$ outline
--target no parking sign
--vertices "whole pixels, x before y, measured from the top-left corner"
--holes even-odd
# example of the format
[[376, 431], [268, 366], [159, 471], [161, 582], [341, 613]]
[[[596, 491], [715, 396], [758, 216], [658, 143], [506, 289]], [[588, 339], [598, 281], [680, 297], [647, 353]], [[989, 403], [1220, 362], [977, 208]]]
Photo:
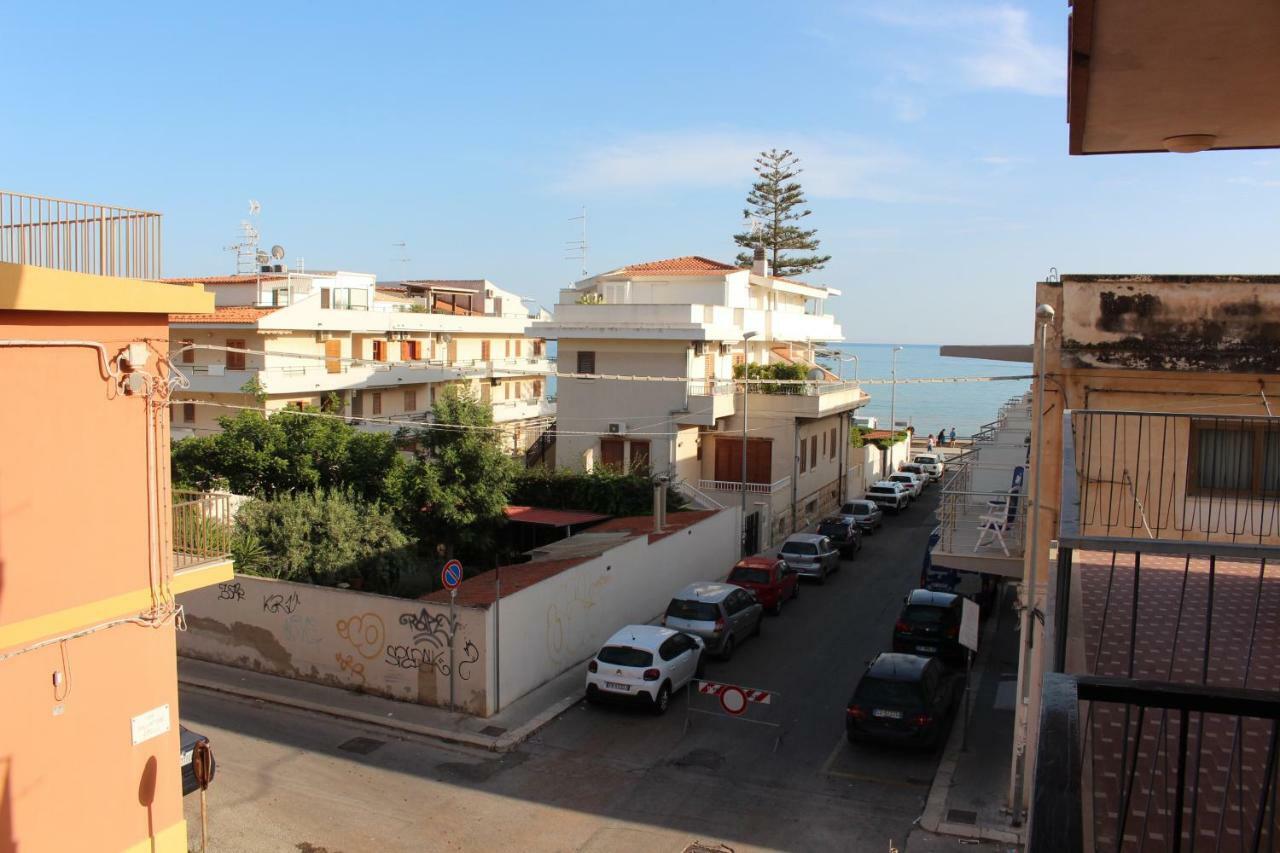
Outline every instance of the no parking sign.
[[444, 564], [441, 575], [442, 584], [451, 591], [456, 590], [461, 581], [463, 572], [461, 562], [453, 558]]

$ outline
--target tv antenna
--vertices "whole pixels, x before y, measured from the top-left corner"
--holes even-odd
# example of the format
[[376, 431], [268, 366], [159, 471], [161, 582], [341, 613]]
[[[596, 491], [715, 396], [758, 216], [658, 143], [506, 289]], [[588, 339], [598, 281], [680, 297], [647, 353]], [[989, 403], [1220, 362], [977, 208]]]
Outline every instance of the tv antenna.
[[572, 217], [567, 221], [574, 221], [581, 220], [581, 239], [572, 241], [566, 241], [566, 251], [572, 252], [564, 259], [581, 261], [581, 277], [585, 279], [588, 275], [588, 250], [589, 246], [587, 235], [587, 211], [584, 205], [580, 216]]
[[407, 245], [405, 241], [398, 241], [391, 244], [393, 248], [399, 249], [400, 257], [391, 259], [398, 262], [402, 265], [402, 271], [401, 280], [407, 280], [407, 276], [408, 266], [412, 259], [406, 256], [406, 249]]
[[[250, 219], [242, 219], [240, 225], [241, 232], [237, 242], [223, 248], [228, 251], [234, 251], [236, 255], [236, 274], [252, 274], [260, 269], [258, 244], [259, 238], [259, 233], [254, 222]], [[250, 217], [257, 217], [261, 210], [261, 205], [256, 199], [250, 199], [248, 204]]]

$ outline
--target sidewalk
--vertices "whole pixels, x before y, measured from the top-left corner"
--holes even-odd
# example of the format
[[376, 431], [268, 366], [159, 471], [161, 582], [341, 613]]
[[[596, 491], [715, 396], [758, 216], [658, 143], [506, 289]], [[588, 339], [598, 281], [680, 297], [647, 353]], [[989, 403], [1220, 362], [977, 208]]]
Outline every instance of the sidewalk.
[[477, 717], [440, 708], [409, 703], [183, 657], [178, 658], [178, 680], [181, 686], [219, 692], [394, 730], [406, 734], [476, 747], [497, 752], [508, 752], [583, 698], [583, 676], [581, 668], [575, 666], [488, 718]]
[[1011, 826], [1005, 810], [1013, 735], [1019, 637], [1016, 616], [1012, 608], [1013, 588], [1005, 587], [997, 611], [987, 620], [980, 642], [980, 651], [972, 673], [973, 696], [967, 748], [961, 748], [964, 741], [964, 710], [960, 710], [937, 771], [924, 813], [908, 840], [906, 849], [914, 853], [953, 850], [1008, 850], [1022, 847], [1024, 828]]

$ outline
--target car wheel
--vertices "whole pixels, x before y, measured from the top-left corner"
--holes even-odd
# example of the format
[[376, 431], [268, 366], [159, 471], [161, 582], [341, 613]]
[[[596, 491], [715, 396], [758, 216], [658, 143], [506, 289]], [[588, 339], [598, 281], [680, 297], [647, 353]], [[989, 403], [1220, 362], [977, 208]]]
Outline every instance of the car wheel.
[[671, 691], [669, 682], [664, 682], [653, 702], [652, 710], [655, 715], [661, 715], [665, 713], [669, 707]]
[[734, 649], [734, 638], [731, 634], [726, 640], [721, 651], [721, 658], [726, 661], [730, 660], [732, 657]]

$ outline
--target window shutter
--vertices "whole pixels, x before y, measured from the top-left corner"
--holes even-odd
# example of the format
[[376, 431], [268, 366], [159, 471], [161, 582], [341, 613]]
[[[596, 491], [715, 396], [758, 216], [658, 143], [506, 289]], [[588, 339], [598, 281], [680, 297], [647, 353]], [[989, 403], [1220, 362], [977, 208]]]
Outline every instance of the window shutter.
[[596, 372], [595, 351], [578, 351], [577, 356], [577, 373], [588, 374], [593, 374]]

